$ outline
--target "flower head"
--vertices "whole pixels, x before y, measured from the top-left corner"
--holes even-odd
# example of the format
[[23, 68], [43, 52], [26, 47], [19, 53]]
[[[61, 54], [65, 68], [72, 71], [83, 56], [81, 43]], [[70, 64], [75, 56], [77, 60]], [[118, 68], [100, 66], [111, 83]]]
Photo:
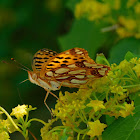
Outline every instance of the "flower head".
[[133, 100], [131, 104], [127, 104], [126, 102], [125, 107], [125, 108], [120, 110], [119, 113], [120, 111], [121, 116], [125, 118], [126, 117], [131, 114], [131, 115], [135, 114], [131, 111], [133, 111], [135, 107], [134, 108], [134, 103]]
[[138, 64], [132, 69], [134, 69], [138, 77], [140, 77], [140, 64]]
[[118, 67], [120, 69], [124, 72], [128, 72], [126, 71], [128, 70], [130, 66], [130, 62], [126, 61], [128, 60], [125, 60], [121, 61]]
[[89, 104], [87, 104], [87, 106], [92, 107], [93, 107], [95, 112], [100, 110], [101, 109], [105, 109], [105, 106], [103, 104], [104, 102], [103, 101], [93, 100], [92, 101], [91, 100]]
[[123, 89], [123, 87], [115, 85], [116, 86], [111, 86], [110, 88], [112, 93], [116, 93], [120, 95], [124, 95], [122, 94], [127, 91], [127, 89]]
[[101, 133], [105, 130], [103, 129], [107, 127], [107, 125], [105, 124], [99, 122], [101, 121], [97, 120], [94, 122], [88, 122], [89, 127], [90, 129], [87, 134], [88, 135], [92, 136], [90, 137], [99, 136], [103, 134]]
[[[58, 135], [55, 135], [53, 133], [49, 133], [48, 135], [48, 131], [50, 130], [52, 124], [56, 121], [57, 121], [57, 119], [53, 119], [51, 120], [47, 123], [46, 124], [42, 129], [41, 127], [41, 134], [42, 140], [48, 140], [46, 139], [53, 140], [58, 140]], [[56, 136], [56, 138], [54, 137]]]
[[[4, 126], [3, 127], [7, 129], [9, 133], [12, 133], [16, 131], [17, 130], [14, 126], [9, 119], [5, 119], [7, 120], [4, 120], [0, 123]], [[14, 120], [15, 123], [17, 120]]]
[[18, 106], [13, 109], [12, 108], [12, 113], [9, 115], [14, 116], [18, 119], [21, 118], [23, 118], [23, 116], [28, 114], [27, 110], [28, 106], [26, 105], [18, 105]]
[[6, 131], [2, 131], [1, 133], [0, 131], [0, 140], [10, 140], [10, 136], [9, 135]]
[[138, 62], [137, 57], [133, 57], [135, 58], [130, 59], [130, 62], [134, 64], [137, 64]]

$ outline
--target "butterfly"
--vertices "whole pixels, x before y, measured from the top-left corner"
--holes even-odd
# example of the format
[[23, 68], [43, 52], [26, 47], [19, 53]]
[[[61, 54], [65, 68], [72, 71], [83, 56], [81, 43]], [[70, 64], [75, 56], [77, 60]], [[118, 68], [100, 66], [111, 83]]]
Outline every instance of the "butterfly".
[[32, 67], [33, 71], [28, 71], [28, 75], [30, 82], [31, 82], [43, 88], [47, 91], [47, 93], [45, 97], [44, 102], [49, 111], [52, 112], [46, 103], [46, 100], [49, 94], [49, 93], [56, 97], [58, 100], [58, 97], [50, 91], [55, 91], [60, 89], [62, 85], [63, 86], [73, 88], [78, 88], [82, 85], [87, 83], [90, 79], [100, 78], [106, 75], [110, 69], [110, 67], [102, 64], [96, 64], [95, 61], [88, 56], [88, 52], [84, 49], [80, 48], [73, 48], [58, 54], [54, 51], [47, 49], [44, 48], [35, 53], [34, 57], [33, 58]]

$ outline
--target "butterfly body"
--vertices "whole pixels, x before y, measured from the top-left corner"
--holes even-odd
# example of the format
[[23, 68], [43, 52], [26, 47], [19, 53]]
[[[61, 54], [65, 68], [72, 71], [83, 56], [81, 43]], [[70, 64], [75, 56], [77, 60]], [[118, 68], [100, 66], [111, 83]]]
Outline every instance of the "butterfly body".
[[43, 88], [47, 91], [49, 90], [53, 90], [54, 91], [59, 89], [60, 84], [54, 81], [50, 81], [46, 79], [42, 78], [35, 73], [33, 72], [28, 71], [28, 75], [30, 82], [31, 82]]

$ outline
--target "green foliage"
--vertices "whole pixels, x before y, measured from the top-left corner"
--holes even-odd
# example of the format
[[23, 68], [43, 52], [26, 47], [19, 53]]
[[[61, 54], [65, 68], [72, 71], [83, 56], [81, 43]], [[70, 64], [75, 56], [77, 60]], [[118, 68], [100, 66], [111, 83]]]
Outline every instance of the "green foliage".
[[[140, 55], [139, 56], [140, 52], [140, 48], [139, 50], [140, 46], [140, 40], [139, 40], [132, 38], [126, 38], [128, 39], [121, 40], [115, 45], [114, 45], [110, 51], [110, 57], [109, 59], [110, 63], [117, 63], [117, 64], [121, 61], [122, 61], [125, 55], [125, 54], [128, 55], [128, 54], [126, 54], [128, 51], [130, 51], [130, 52], [135, 54], [135, 56], [139, 57]], [[133, 57], [132, 55], [131, 57]]]
[[[26, 1], [6, 0], [0, 0], [0, 61], [4, 60], [11, 64], [0, 63], [0, 105], [7, 110], [7, 119], [4, 119], [0, 111], [0, 138], [3, 140], [7, 140], [11, 139], [18, 140], [23, 138], [16, 133], [12, 134], [17, 130], [25, 137], [26, 135], [28, 140], [33, 138], [28, 132], [28, 128], [40, 140], [42, 136], [42, 140], [50, 139], [54, 140], [60, 139], [64, 140], [83, 139], [87, 140], [92, 139], [91, 134], [94, 129], [93, 125], [107, 124], [107, 129], [104, 125], [103, 139], [113, 139], [117, 138], [118, 140], [127, 139], [132, 139], [139, 140], [139, 108], [140, 102], [139, 79], [140, 77], [138, 59], [140, 56], [140, 19], [140, 0], [128, 0], [124, 1], [118, 0], [66, 0], [49, 0], [37, 1], [31, 0], [27, 2]], [[109, 66], [112, 64], [110, 73], [107, 77], [111, 79], [111, 83], [104, 78], [93, 80], [89, 85], [85, 85], [87, 89], [82, 91], [82, 86], [80, 91], [74, 92], [76, 90], [62, 88], [61, 90], [64, 95], [60, 93], [60, 98], [64, 99], [68, 98], [65, 106], [61, 105], [54, 97], [49, 96], [46, 103], [55, 111], [56, 118], [48, 121], [50, 117], [49, 111], [45, 107], [43, 100], [45, 95], [45, 91], [39, 87], [28, 82], [19, 84], [22, 81], [28, 78], [27, 72], [18, 69], [16, 65], [10, 62], [10, 58], [13, 57], [19, 62], [31, 68], [32, 55], [40, 49], [45, 48], [51, 49], [58, 52], [58, 53], [75, 47], [83, 48], [88, 51], [90, 57], [94, 59], [96, 63], [104, 64]], [[24, 120], [27, 115], [25, 113], [22, 121], [8, 114], [11, 110], [13, 108], [19, 104], [25, 104], [30, 104], [39, 108], [36, 110], [31, 112], [29, 119]], [[108, 100], [113, 107], [113, 103], [110, 99], [114, 101], [114, 97], [122, 97], [122, 94], [127, 96], [120, 99], [119, 106], [113, 108], [109, 108], [108, 113], [108, 115], [103, 113], [107, 110], [103, 108]], [[104, 102], [100, 104], [100, 111], [94, 112], [94, 107], [90, 106], [90, 102], [97, 99]], [[128, 114], [125, 112], [127, 107], [135, 108], [133, 112], [129, 110], [133, 116], [129, 115], [125, 118], [121, 118]], [[34, 126], [30, 121], [33, 116], [37, 116], [37, 121], [42, 122], [39, 124], [34, 122]], [[122, 109], [124, 109], [121, 115], [117, 113]], [[52, 92], [58, 96], [58, 91]], [[14, 122], [19, 128], [15, 129]], [[97, 137], [101, 140], [101, 136], [94, 136]], [[64, 117], [68, 115], [68, 120]], [[41, 137], [39, 130], [41, 127]], [[63, 113], [61, 115], [59, 108]], [[112, 114], [117, 116], [108, 116]], [[8, 129], [7, 124], [11, 127]], [[116, 112], [110, 112], [109, 111], [118, 111]], [[74, 126], [71, 122], [74, 121]], [[87, 99], [86, 102], [83, 98]], [[102, 53], [105, 55], [100, 55]]]
[[133, 140], [138, 140], [140, 137], [140, 132], [139, 128], [140, 122], [139, 123], [140, 117], [139, 119], [140, 113], [140, 105], [139, 105], [135, 107], [134, 115], [132, 116], [128, 116], [128, 117], [124, 119], [125, 118], [121, 118], [117, 120], [116, 120], [110, 125], [108, 127], [103, 134], [103, 140], [111, 140], [115, 138], [119, 139], [120, 140], [129, 139], [127, 140], [135, 139]]
[[86, 20], [80, 19], [82, 20], [75, 21], [73, 24], [73, 26], [71, 30], [68, 35], [67, 35], [63, 37], [59, 38], [59, 40], [62, 50], [67, 50], [73, 47], [70, 46], [76, 47], [80, 47], [79, 46], [82, 48], [86, 49], [89, 53], [89, 54], [93, 59], [95, 56], [95, 51], [96, 53], [98, 48], [99, 49], [101, 45], [102, 44], [103, 44], [106, 38], [107, 37], [103, 35], [100, 31], [100, 28], [102, 27], [95, 26], [90, 22]]

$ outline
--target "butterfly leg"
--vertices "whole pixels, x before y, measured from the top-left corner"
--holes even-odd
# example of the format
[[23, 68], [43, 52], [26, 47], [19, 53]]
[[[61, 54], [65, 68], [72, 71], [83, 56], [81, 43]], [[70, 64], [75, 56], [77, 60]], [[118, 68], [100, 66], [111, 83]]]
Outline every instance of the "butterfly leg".
[[64, 104], [56, 95], [51, 92], [48, 92], [60, 101], [60, 102]]
[[60, 102], [60, 100], [56, 95], [49, 91], [49, 93], [59, 100]]
[[47, 91], [46, 95], [44, 99], [44, 103], [47, 108], [48, 109], [50, 113], [52, 118], [53, 118], [53, 114], [51, 110], [47, 104], [46, 101], [48, 96], [50, 92], [51, 91]]

